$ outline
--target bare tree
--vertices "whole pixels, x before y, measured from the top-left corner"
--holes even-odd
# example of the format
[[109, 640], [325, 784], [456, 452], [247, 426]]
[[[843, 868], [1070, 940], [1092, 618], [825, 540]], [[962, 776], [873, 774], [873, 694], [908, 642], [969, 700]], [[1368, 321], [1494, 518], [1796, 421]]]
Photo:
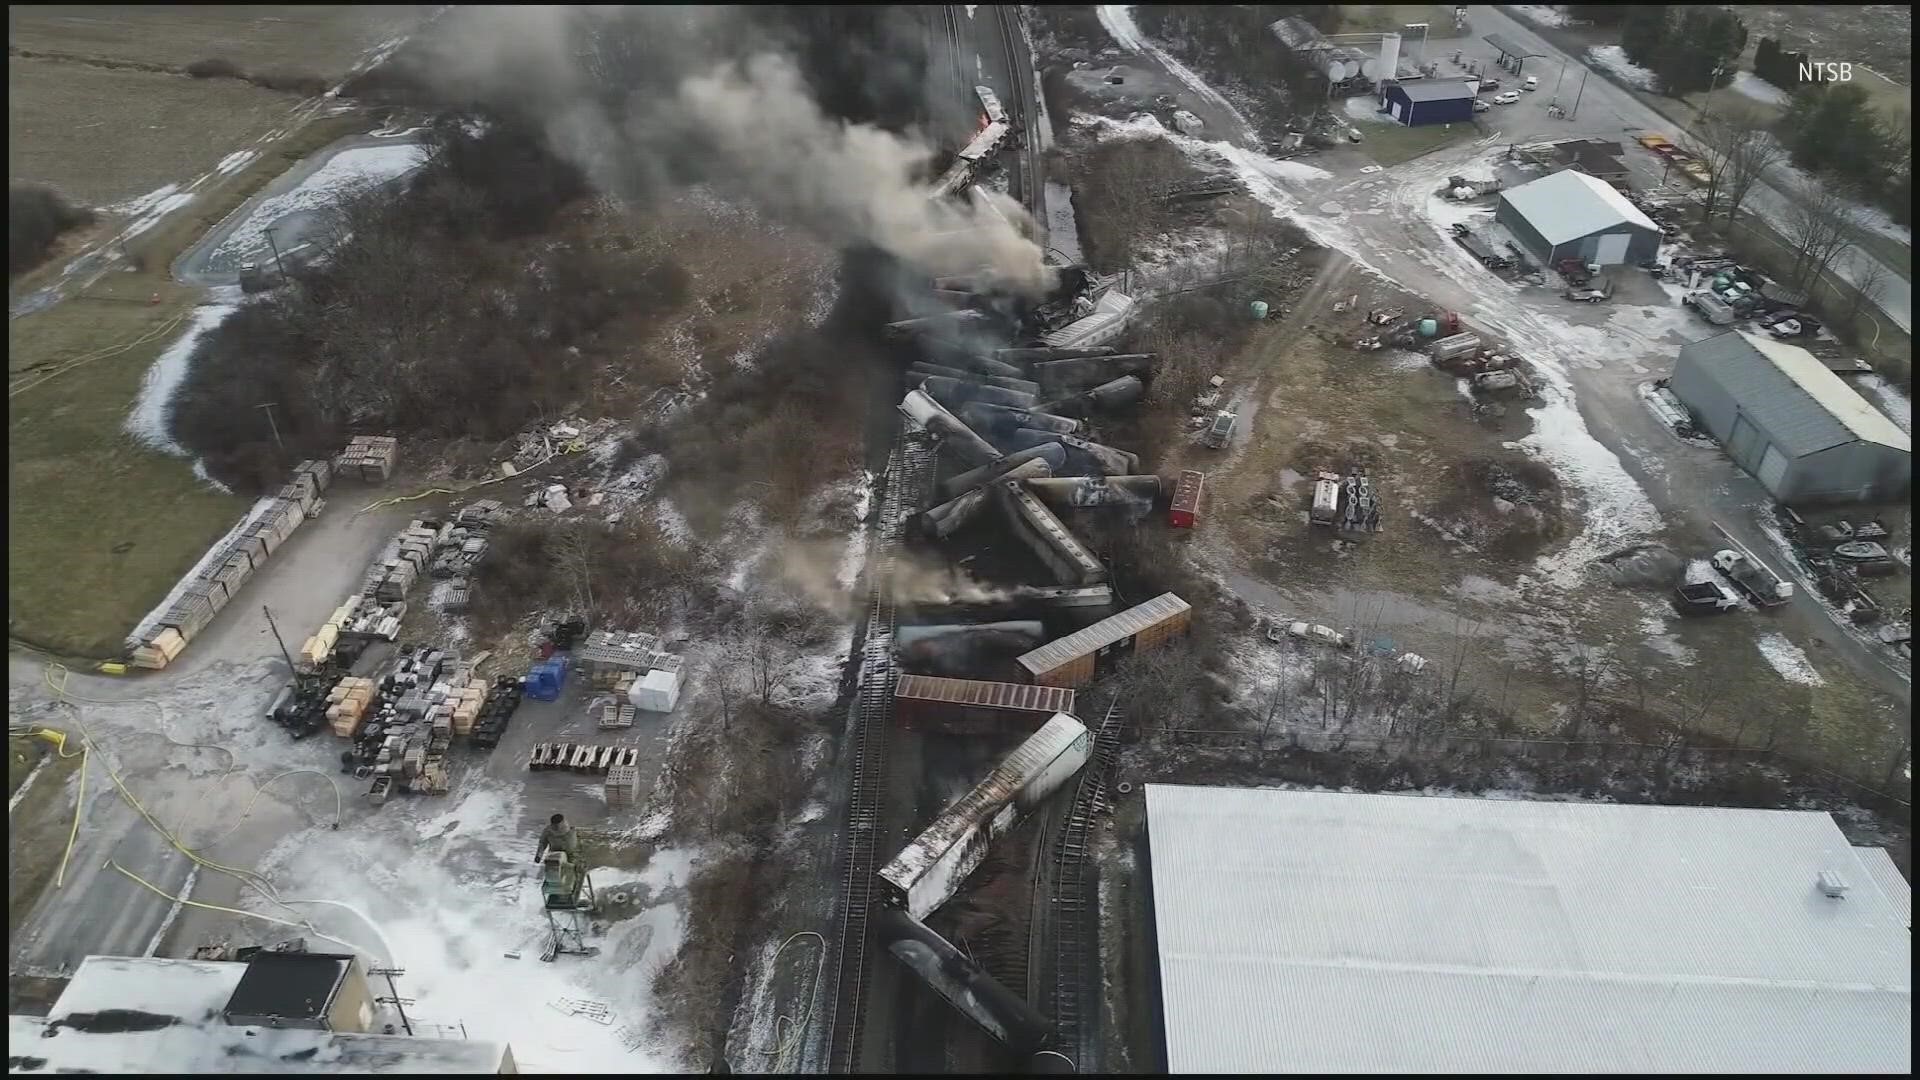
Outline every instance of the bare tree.
[[1569, 715], [1564, 730], [1565, 738], [1576, 741], [1583, 732], [1594, 698], [1604, 690], [1612, 672], [1612, 653], [1606, 646], [1594, 647], [1576, 643], [1571, 652], [1576, 695], [1573, 710]]
[[1885, 265], [1877, 259], [1856, 260], [1854, 275], [1849, 283], [1852, 287], [1846, 318], [1849, 323], [1854, 323], [1867, 308], [1877, 306], [1888, 281], [1888, 271]]
[[1115, 670], [1115, 691], [1128, 705], [1128, 718], [1146, 730], [1171, 732], [1191, 727], [1197, 711], [1199, 693], [1205, 685], [1206, 675], [1200, 653], [1189, 643], [1183, 642], [1132, 655]]
[[1833, 183], [1813, 181], [1801, 186], [1791, 199], [1785, 233], [1794, 255], [1791, 279], [1800, 288], [1811, 290], [1837, 257], [1857, 240], [1863, 226], [1861, 210], [1842, 187]]
[[1768, 174], [1786, 155], [1785, 148], [1756, 120], [1741, 131], [1729, 150], [1725, 164], [1724, 209], [1727, 221], [1734, 221], [1755, 185], [1766, 180]]
[[708, 676], [712, 683], [721, 712], [721, 729], [723, 733], [729, 729], [738, 705], [741, 689], [741, 675], [740, 652], [736, 645], [730, 642], [718, 651], [708, 665]]
[[556, 569], [568, 583], [571, 590], [575, 609], [583, 613], [593, 611], [592, 572], [595, 546], [587, 524], [578, 522], [557, 532], [552, 541], [551, 552]]

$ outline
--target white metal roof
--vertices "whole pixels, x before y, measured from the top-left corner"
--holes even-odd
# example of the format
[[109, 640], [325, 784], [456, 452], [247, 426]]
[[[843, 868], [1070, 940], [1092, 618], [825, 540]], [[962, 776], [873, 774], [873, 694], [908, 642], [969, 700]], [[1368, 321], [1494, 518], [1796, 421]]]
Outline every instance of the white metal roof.
[[1658, 227], [1640, 210], [1609, 184], [1577, 170], [1568, 169], [1502, 192], [1502, 199], [1516, 208], [1550, 245], [1563, 244], [1626, 222], [1658, 234]]
[[1811, 397], [1830, 415], [1858, 438], [1911, 453], [1910, 436], [1807, 350], [1763, 335], [1735, 331]]
[[1897, 911], [1903, 924], [1910, 926], [1911, 888], [1907, 879], [1903, 877], [1891, 856], [1883, 847], [1859, 846], [1856, 850], [1869, 876]]
[[[1826, 813], [1538, 802], [1149, 785], [1146, 789], [1153, 895], [1169, 1063], [1172, 1072], [1634, 1072], [1910, 1071], [1910, 933]], [[1821, 870], [1835, 870], [1853, 886], [1843, 900], [1828, 899], [1815, 884]]]

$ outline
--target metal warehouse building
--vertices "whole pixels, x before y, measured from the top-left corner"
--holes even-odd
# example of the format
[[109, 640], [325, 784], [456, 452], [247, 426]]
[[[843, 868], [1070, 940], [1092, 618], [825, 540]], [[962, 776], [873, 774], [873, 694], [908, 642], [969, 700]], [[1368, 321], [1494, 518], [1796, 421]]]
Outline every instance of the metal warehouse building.
[[1503, 192], [1494, 219], [1508, 228], [1528, 251], [1549, 269], [1563, 259], [1580, 258], [1586, 263], [1604, 266], [1641, 263], [1657, 257], [1662, 236], [1657, 225], [1608, 183], [1571, 168]]
[[1731, 331], [1682, 347], [1669, 386], [1693, 414], [1697, 423], [1719, 441], [1737, 464], [1754, 475], [1776, 500], [1785, 503], [1832, 501], [1887, 502], [1904, 498], [1910, 487], [1910, 436], [1804, 349], [1740, 331]]
[[1884, 849], [1852, 847], [1827, 813], [1730, 808], [1542, 802], [1147, 784], [1148, 859], [1168, 1072], [1223, 1074], [1470, 1074], [1911, 1072], [1910, 890]]
[[1473, 114], [1473, 103], [1477, 95], [1472, 85], [1463, 81], [1449, 80], [1424, 80], [1411, 83], [1397, 83], [1386, 88], [1383, 97], [1384, 107], [1395, 120], [1406, 126], [1471, 121]]

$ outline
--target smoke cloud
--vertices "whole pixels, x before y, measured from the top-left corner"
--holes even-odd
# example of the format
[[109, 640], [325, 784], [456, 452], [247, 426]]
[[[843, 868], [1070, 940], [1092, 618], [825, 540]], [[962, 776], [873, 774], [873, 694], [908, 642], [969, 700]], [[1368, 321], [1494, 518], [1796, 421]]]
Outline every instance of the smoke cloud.
[[705, 182], [838, 245], [872, 245], [932, 276], [987, 269], [1006, 289], [1037, 296], [1054, 282], [1040, 249], [1016, 225], [1026, 216], [1010, 199], [986, 205], [932, 201], [928, 196], [933, 149], [926, 140], [831, 116], [820, 106], [788, 47], [748, 21], [741, 8], [654, 8], [488, 7], [467, 10], [427, 52], [427, 81], [453, 98], [510, 109], [541, 125], [551, 147], [607, 194], [634, 202], [691, 182]]

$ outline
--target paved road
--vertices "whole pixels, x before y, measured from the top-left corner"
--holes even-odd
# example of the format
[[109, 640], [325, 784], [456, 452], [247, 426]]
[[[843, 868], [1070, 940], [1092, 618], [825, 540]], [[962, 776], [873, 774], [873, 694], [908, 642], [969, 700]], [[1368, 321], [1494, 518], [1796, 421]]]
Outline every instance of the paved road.
[[[1513, 18], [1490, 6], [1474, 6], [1468, 10], [1476, 36], [1497, 32], [1542, 55], [1539, 59], [1528, 61], [1527, 72], [1540, 75], [1544, 84], [1554, 80], [1564, 62], [1570, 80], [1576, 80], [1578, 72], [1586, 69], [1581, 57], [1570, 57], [1523, 20]], [[1589, 109], [1601, 110], [1621, 124], [1619, 130], [1674, 133], [1682, 127], [1595, 71], [1585, 82], [1575, 123], [1586, 124]], [[1882, 292], [1876, 306], [1904, 331], [1911, 332], [1911, 283], [1892, 266], [1886, 264]], [[1778, 230], [1788, 219], [1788, 199], [1779, 188], [1780, 179], [1776, 176], [1773, 184], [1759, 183], [1750, 197], [1751, 208]], [[1869, 252], [1857, 248], [1850, 256], [1837, 261], [1834, 270], [1849, 281], [1855, 280], [1866, 267], [1879, 261]], [[1572, 92], [1563, 90], [1561, 97], [1571, 105]]]
[[[1718, 450], [1683, 445], [1652, 417], [1637, 395], [1637, 384], [1667, 374], [1680, 345], [1710, 335], [1710, 328], [1679, 315], [1677, 305], [1663, 295], [1598, 307], [1562, 304], [1500, 284], [1450, 242], [1425, 211], [1430, 196], [1450, 173], [1486, 175], [1486, 157], [1508, 142], [1528, 142], [1547, 135], [1621, 137], [1657, 120], [1646, 107], [1596, 76], [1589, 78], [1574, 121], [1554, 120], [1545, 114], [1557, 70], [1531, 66], [1549, 88], [1480, 117], [1486, 134], [1479, 144], [1452, 147], [1380, 173], [1358, 175], [1360, 155], [1341, 150], [1320, 155], [1314, 164], [1344, 173], [1315, 181], [1283, 170], [1271, 177], [1293, 203], [1305, 226], [1409, 289], [1504, 335], [1528, 355], [1552, 358], [1563, 366], [1572, 396], [1585, 425], [1688, 541], [1708, 549], [1725, 546], [1710, 524], [1717, 521], [1782, 571], [1790, 570], [1757, 518], [1772, 501], [1752, 478], [1732, 465]], [[1867, 684], [1907, 705], [1911, 697], [1910, 666], [1844, 628], [1801, 581], [1794, 603], [1766, 616], [1801, 645], [1837, 656]], [[1485, 59], [1493, 51], [1477, 38], [1430, 42], [1429, 56], [1448, 63], [1455, 48]], [[1160, 50], [1147, 41], [1138, 51], [1142, 62], [1167, 69]], [[1250, 131], [1219, 127], [1210, 134], [1244, 147]], [[1475, 16], [1475, 35], [1504, 28]], [[1112, 8], [1102, 8], [1102, 19], [1113, 29]]]
[[[273, 241], [283, 258], [295, 257], [322, 239], [329, 222], [324, 199], [301, 200], [300, 208], [286, 209], [287, 200], [279, 198], [295, 190], [342, 152], [376, 148], [393, 149], [421, 145], [417, 135], [409, 133], [395, 136], [356, 135], [343, 138], [299, 162], [237, 208], [198, 243], [176, 259], [172, 272], [177, 280], [189, 285], [218, 286], [237, 284], [240, 265], [249, 261], [266, 267], [275, 258], [269, 245], [253, 226], [262, 226], [274, 229]], [[275, 213], [273, 221], [248, 223], [267, 201], [276, 199], [283, 212]], [[245, 225], [252, 242], [229, 245], [227, 240]]]

